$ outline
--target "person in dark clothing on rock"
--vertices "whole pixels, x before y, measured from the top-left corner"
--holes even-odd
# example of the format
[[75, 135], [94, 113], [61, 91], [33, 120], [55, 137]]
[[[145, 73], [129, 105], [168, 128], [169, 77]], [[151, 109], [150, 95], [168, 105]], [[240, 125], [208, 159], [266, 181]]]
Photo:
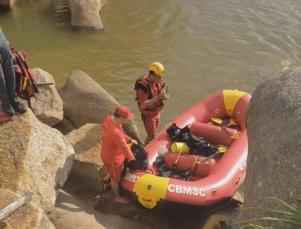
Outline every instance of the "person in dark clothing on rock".
[[13, 57], [10, 51], [9, 45], [7, 40], [1, 28], [0, 29], [0, 84], [0, 93], [2, 101], [1, 106], [2, 109], [6, 115], [11, 116], [15, 115], [15, 112], [24, 113], [27, 111], [26, 107], [19, 103], [15, 89], [15, 71], [13, 61]]

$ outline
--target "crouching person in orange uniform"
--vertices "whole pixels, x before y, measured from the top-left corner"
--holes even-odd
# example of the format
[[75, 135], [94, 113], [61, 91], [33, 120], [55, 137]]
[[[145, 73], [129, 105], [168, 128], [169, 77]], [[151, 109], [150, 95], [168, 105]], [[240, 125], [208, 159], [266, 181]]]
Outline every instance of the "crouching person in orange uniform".
[[132, 139], [124, 133], [122, 126], [126, 123], [128, 119], [133, 119], [134, 115], [129, 111], [128, 107], [124, 106], [119, 106], [115, 111], [113, 116], [108, 116], [104, 121], [102, 125], [102, 141], [101, 158], [105, 165], [111, 178], [111, 186], [113, 190], [115, 196], [114, 201], [118, 203], [124, 204], [128, 204], [130, 202], [128, 200], [120, 196], [119, 191], [119, 183], [121, 179], [122, 167], [123, 167], [124, 157], [130, 161], [136, 159], [127, 144], [128, 143], [138, 144], [136, 140]]

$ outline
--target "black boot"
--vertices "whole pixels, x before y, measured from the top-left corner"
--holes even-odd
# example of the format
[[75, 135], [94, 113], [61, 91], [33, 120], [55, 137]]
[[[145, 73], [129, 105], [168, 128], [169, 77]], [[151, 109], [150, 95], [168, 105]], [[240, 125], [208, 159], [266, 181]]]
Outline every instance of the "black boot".
[[13, 102], [15, 103], [11, 103], [11, 105], [15, 111], [23, 114], [24, 113], [27, 111], [27, 108], [20, 103], [18, 102]]
[[8, 103], [9, 104], [3, 104], [2, 102], [1, 107], [5, 114], [11, 117], [15, 115], [15, 112], [12, 106]]

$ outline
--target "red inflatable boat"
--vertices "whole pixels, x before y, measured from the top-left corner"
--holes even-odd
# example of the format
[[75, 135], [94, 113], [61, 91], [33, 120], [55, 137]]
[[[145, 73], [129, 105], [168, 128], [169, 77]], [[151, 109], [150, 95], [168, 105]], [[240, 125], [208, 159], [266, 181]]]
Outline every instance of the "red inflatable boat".
[[[223, 90], [198, 103], [190, 108], [173, 121], [149, 144], [145, 148], [149, 155], [149, 169], [146, 171], [127, 171], [121, 182], [122, 189], [135, 196], [142, 205], [147, 208], [152, 209], [160, 203], [178, 203], [205, 207], [214, 206], [222, 202], [229, 203], [237, 190], [244, 180], [246, 173], [246, 166], [248, 147], [247, 131], [245, 124], [245, 113], [251, 97], [251, 95], [242, 91], [232, 90]], [[175, 150], [175, 144], [167, 133], [167, 129], [174, 123], [181, 129], [188, 125], [191, 134], [208, 140], [210, 144], [218, 149], [219, 146], [224, 147], [225, 151], [218, 151], [213, 155], [207, 157], [189, 154], [185, 148]], [[172, 176], [170, 177], [158, 176], [158, 167], [155, 162], [162, 149], [166, 149], [164, 153], [165, 168], [173, 172], [175, 163], [177, 171], [190, 171], [191, 179], [187, 180], [182, 179], [181, 176]]]

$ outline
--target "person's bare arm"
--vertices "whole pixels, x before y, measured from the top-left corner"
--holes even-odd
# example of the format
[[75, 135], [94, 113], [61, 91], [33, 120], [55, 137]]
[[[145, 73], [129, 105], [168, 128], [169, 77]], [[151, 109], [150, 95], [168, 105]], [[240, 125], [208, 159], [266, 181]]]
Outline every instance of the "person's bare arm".
[[154, 104], [157, 100], [166, 98], [166, 93], [165, 91], [161, 91], [160, 93], [151, 99], [144, 101], [141, 105], [142, 109], [144, 109], [148, 107], [149, 107]]

